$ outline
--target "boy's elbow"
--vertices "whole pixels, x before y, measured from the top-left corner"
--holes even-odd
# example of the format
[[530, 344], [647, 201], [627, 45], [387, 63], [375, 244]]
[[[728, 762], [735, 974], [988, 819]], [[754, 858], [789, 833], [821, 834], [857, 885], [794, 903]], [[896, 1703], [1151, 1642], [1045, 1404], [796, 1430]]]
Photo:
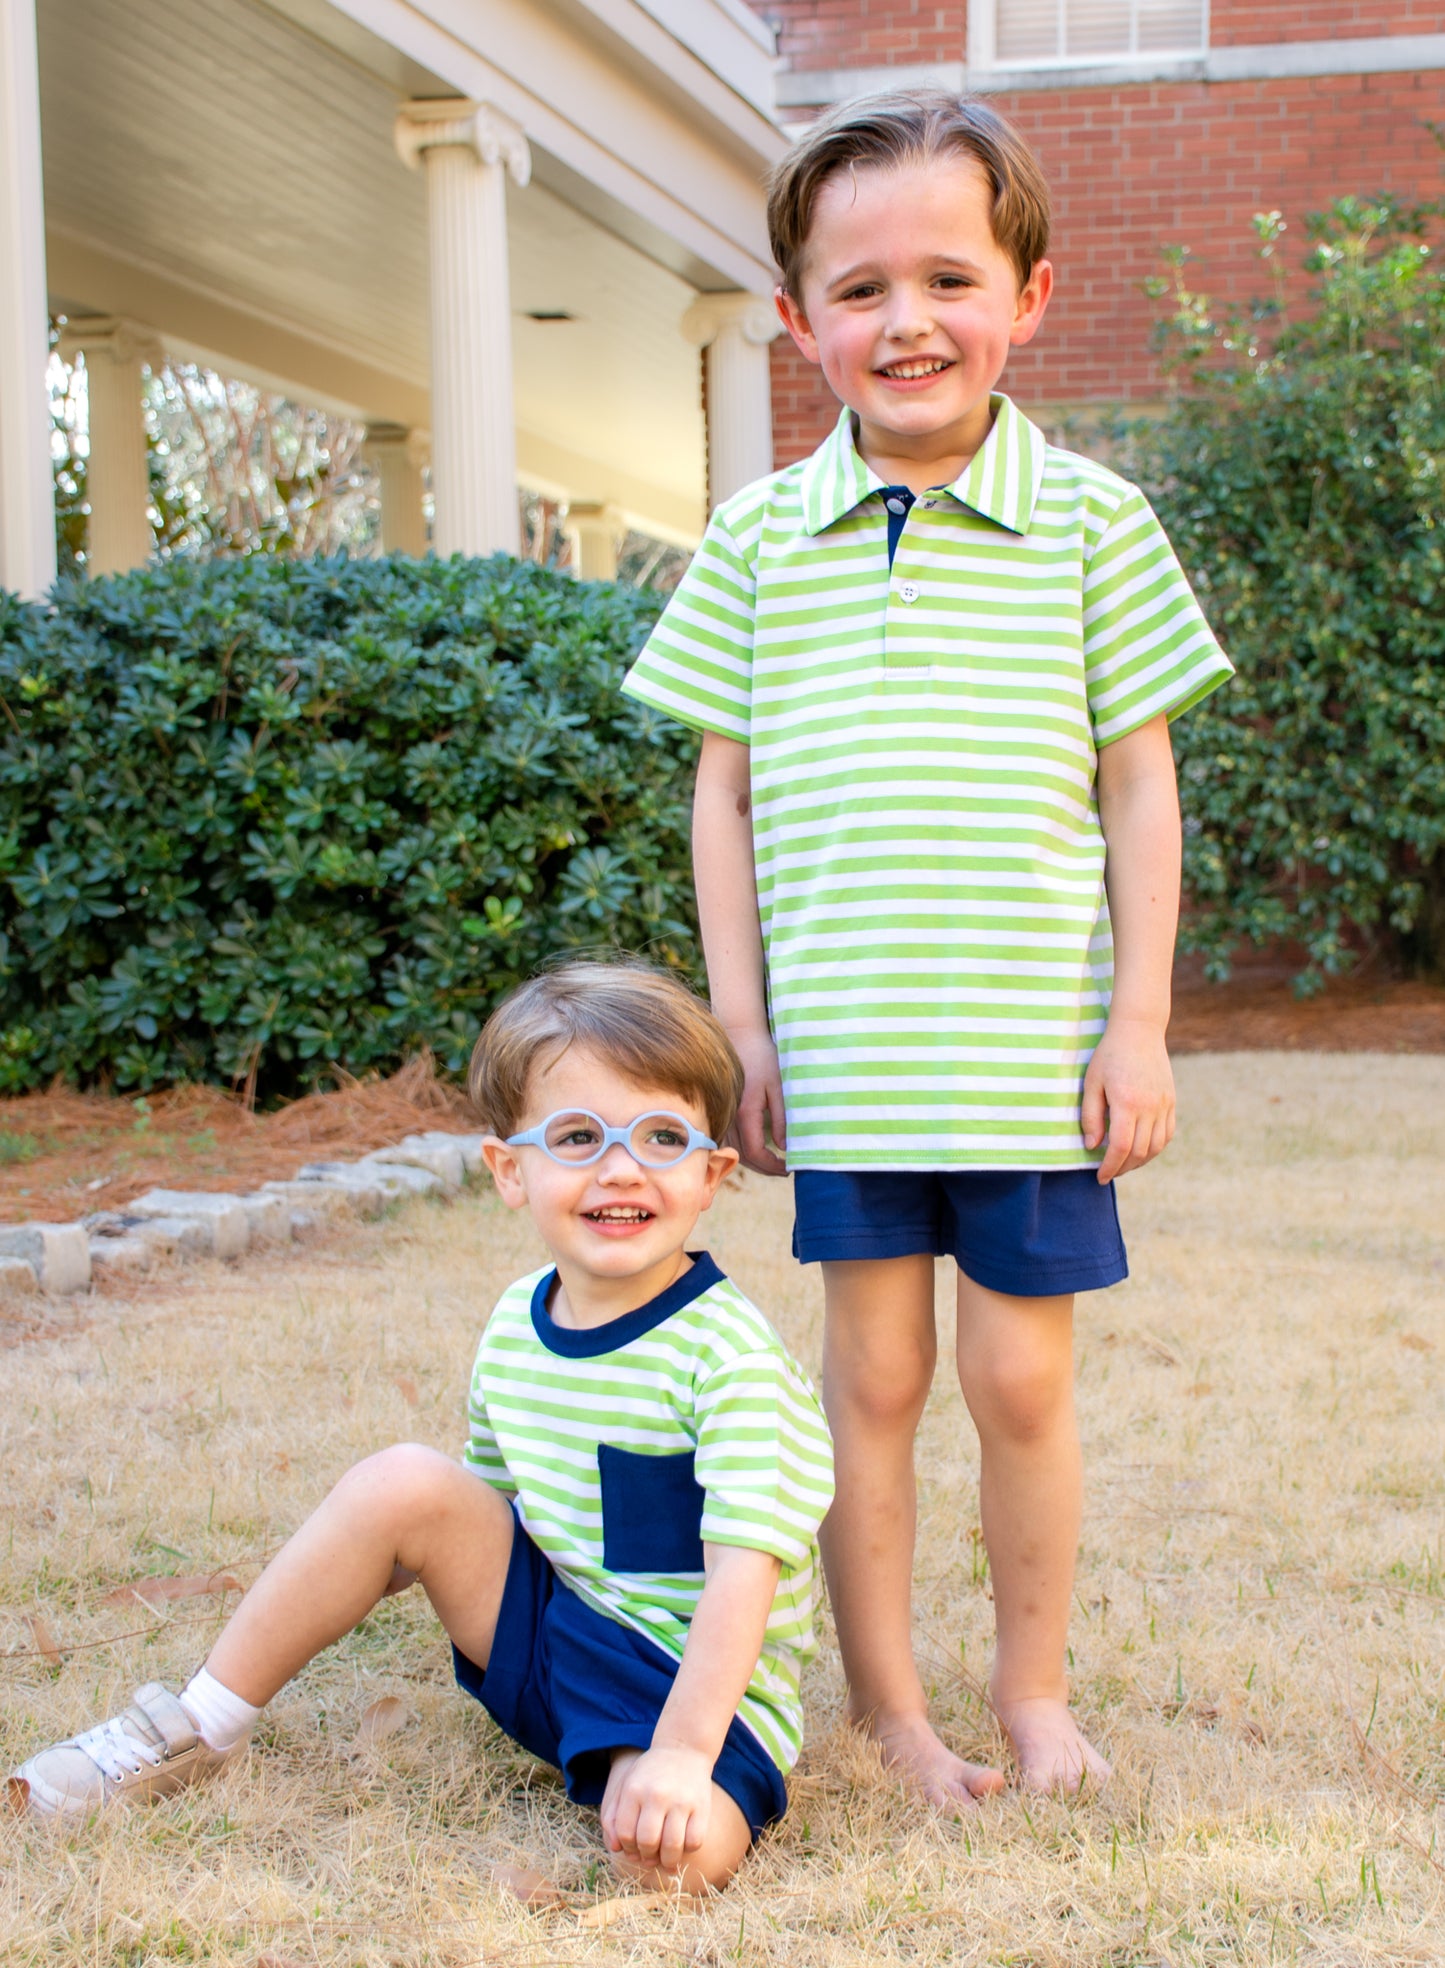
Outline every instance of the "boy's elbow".
[[700, 797], [705, 794], [733, 801], [746, 800], [750, 807], [750, 748], [744, 743], [715, 732], [704, 733], [697, 771], [697, 790]]

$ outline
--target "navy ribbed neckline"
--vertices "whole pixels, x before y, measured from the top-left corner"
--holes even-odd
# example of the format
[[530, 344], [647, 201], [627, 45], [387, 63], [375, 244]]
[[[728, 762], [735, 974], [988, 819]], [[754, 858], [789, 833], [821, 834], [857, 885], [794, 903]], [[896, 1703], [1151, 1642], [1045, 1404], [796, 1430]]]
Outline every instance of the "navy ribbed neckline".
[[725, 1278], [709, 1252], [687, 1252], [692, 1261], [691, 1269], [648, 1303], [598, 1327], [579, 1329], [558, 1326], [546, 1308], [558, 1274], [555, 1268], [543, 1275], [534, 1289], [531, 1305], [532, 1324], [539, 1340], [552, 1354], [572, 1358], [596, 1357], [620, 1349], [650, 1331]]

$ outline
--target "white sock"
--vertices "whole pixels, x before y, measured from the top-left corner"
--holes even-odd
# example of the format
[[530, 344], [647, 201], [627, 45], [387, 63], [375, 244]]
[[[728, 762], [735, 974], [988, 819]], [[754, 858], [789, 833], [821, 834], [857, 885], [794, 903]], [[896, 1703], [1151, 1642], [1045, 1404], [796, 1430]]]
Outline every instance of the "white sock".
[[249, 1734], [261, 1711], [225, 1687], [203, 1667], [192, 1678], [180, 1694], [179, 1700], [204, 1742], [217, 1753], [224, 1753]]

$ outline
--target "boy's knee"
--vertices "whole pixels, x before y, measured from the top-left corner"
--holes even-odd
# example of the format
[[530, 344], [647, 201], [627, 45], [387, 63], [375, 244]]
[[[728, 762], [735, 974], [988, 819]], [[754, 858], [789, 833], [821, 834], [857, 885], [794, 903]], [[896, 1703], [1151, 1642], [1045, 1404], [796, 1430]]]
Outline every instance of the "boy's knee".
[[916, 1343], [895, 1341], [886, 1347], [866, 1342], [830, 1351], [825, 1379], [827, 1403], [831, 1408], [839, 1399], [856, 1415], [876, 1426], [915, 1424], [926, 1404], [936, 1364], [936, 1346], [926, 1339]]
[[979, 1429], [1025, 1444], [1050, 1434], [1072, 1410], [1072, 1367], [1025, 1351], [1005, 1352], [984, 1361], [960, 1362], [960, 1377], [969, 1409]]
[[418, 1443], [395, 1444], [355, 1464], [338, 1482], [332, 1494], [371, 1509], [396, 1509], [410, 1516], [436, 1499], [458, 1466], [438, 1451]]
[[857, 1380], [850, 1389], [847, 1398], [854, 1412], [876, 1427], [913, 1428], [923, 1413], [932, 1377], [932, 1364], [912, 1363]]

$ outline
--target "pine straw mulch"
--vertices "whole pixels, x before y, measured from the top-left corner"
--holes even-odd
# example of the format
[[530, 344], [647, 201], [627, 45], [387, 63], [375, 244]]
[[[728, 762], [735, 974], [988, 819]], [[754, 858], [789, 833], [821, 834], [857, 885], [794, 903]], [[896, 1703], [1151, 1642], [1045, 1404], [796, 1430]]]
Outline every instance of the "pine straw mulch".
[[[153, 1186], [246, 1192], [271, 1179], [287, 1179], [311, 1159], [351, 1159], [427, 1128], [464, 1132], [477, 1124], [462, 1089], [438, 1076], [432, 1058], [423, 1054], [390, 1078], [357, 1081], [338, 1073], [337, 1089], [308, 1095], [267, 1114], [251, 1111], [238, 1093], [190, 1085], [139, 1099], [65, 1089], [0, 1101], [0, 1223], [72, 1220], [92, 1210], [119, 1208]], [[1288, 1050], [1331, 1052], [1445, 1052], [1445, 987], [1392, 977], [1370, 959], [1311, 999], [1296, 998], [1291, 985], [1304, 960], [1297, 953], [1276, 949], [1242, 956], [1227, 985], [1207, 984], [1198, 963], [1180, 962], [1169, 1045], [1174, 1053]]]
[[1182, 959], [1176, 969], [1169, 1041], [1171, 1053], [1293, 1050], [1326, 1052], [1445, 1053], [1445, 987], [1390, 975], [1378, 957], [1364, 957], [1348, 975], [1330, 980], [1318, 995], [1301, 999], [1294, 995], [1293, 980], [1304, 967], [1303, 953], [1278, 946], [1236, 957], [1228, 983], [1208, 984], [1197, 960]]
[[0, 1102], [0, 1222], [69, 1221], [93, 1210], [120, 1208], [152, 1187], [247, 1192], [272, 1179], [289, 1179], [304, 1163], [321, 1159], [349, 1160], [423, 1130], [466, 1132], [477, 1124], [463, 1090], [438, 1076], [430, 1055], [420, 1055], [391, 1077], [360, 1080], [341, 1075], [337, 1089], [303, 1096], [270, 1113], [257, 1113], [237, 1094], [213, 1087], [185, 1086], [139, 1098], [79, 1092], [64, 1087]]

